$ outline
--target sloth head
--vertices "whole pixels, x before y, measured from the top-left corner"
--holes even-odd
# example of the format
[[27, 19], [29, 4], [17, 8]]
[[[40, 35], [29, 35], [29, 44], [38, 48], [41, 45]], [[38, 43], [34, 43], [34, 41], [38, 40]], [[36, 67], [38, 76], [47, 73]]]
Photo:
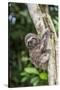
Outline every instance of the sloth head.
[[25, 36], [25, 41], [26, 47], [31, 49], [32, 48], [33, 48], [38, 44], [39, 40], [39, 39], [36, 34], [32, 33], [30, 33]]

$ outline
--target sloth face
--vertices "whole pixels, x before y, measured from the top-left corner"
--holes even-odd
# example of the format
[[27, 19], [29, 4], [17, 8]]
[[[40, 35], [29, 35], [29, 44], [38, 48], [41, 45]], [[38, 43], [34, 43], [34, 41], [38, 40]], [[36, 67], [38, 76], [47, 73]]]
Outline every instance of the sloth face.
[[26, 35], [25, 40], [26, 47], [32, 49], [30, 48], [34, 48], [37, 44], [39, 40], [36, 34], [30, 33]]
[[30, 47], [34, 47], [37, 43], [37, 42], [36, 38], [31, 38], [31, 40], [28, 39], [27, 41], [28, 43], [29, 48]]

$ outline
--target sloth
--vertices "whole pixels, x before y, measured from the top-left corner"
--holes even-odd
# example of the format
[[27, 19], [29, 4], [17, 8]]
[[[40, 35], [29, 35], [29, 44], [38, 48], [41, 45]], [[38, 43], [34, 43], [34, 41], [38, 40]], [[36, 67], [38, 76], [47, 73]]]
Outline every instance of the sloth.
[[39, 36], [33, 33], [30, 33], [25, 36], [25, 44], [28, 49], [29, 53], [29, 55], [31, 59], [32, 64], [36, 67], [43, 70], [47, 70], [49, 58], [50, 54], [50, 50], [48, 49], [47, 48], [49, 36], [50, 35], [49, 32], [50, 31], [46, 31], [41, 38], [37, 37]]

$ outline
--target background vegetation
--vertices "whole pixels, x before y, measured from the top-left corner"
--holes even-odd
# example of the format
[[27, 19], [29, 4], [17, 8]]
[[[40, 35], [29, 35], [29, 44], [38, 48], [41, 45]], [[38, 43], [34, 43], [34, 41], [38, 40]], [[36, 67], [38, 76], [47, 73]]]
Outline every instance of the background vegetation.
[[[9, 58], [8, 66], [9, 70], [8, 85], [9, 87], [28, 86], [48, 85], [48, 75], [47, 71], [43, 71], [35, 67], [34, 66], [30, 61], [30, 59], [27, 48], [26, 47], [24, 42], [24, 38], [27, 33], [32, 32], [36, 33], [36, 31], [30, 16], [27, 8], [26, 5], [21, 3], [22, 4], [16, 3], [9, 3], [8, 6], [8, 38], [9, 44], [8, 42], [9, 46], [8, 44], [9, 52], [8, 50], [9, 54], [9, 56], [8, 60]], [[55, 27], [57, 33], [58, 31], [58, 6], [49, 5], [49, 11]]]

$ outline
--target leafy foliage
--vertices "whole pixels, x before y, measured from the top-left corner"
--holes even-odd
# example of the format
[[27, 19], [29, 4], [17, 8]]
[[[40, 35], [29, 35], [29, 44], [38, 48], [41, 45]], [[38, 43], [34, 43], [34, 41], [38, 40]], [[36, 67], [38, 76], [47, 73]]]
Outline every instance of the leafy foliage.
[[[9, 43], [9, 79], [8, 81], [9, 87], [25, 86], [33, 86], [48, 85], [48, 74], [46, 70], [44, 73], [44, 71], [37, 69], [39, 68], [34, 67], [30, 61], [30, 59], [27, 48], [25, 47], [24, 38], [27, 33], [32, 32], [36, 33], [36, 31], [30, 16], [27, 8], [26, 5], [21, 3], [22, 4], [16, 3], [9, 3], [8, 6], [8, 29], [9, 29], [8, 33], [9, 39], [8, 37]], [[52, 18], [53, 20], [53, 22], [56, 28], [56, 31], [58, 31], [58, 8], [57, 6], [49, 6], [49, 10]], [[52, 7], [52, 9], [50, 8]]]

